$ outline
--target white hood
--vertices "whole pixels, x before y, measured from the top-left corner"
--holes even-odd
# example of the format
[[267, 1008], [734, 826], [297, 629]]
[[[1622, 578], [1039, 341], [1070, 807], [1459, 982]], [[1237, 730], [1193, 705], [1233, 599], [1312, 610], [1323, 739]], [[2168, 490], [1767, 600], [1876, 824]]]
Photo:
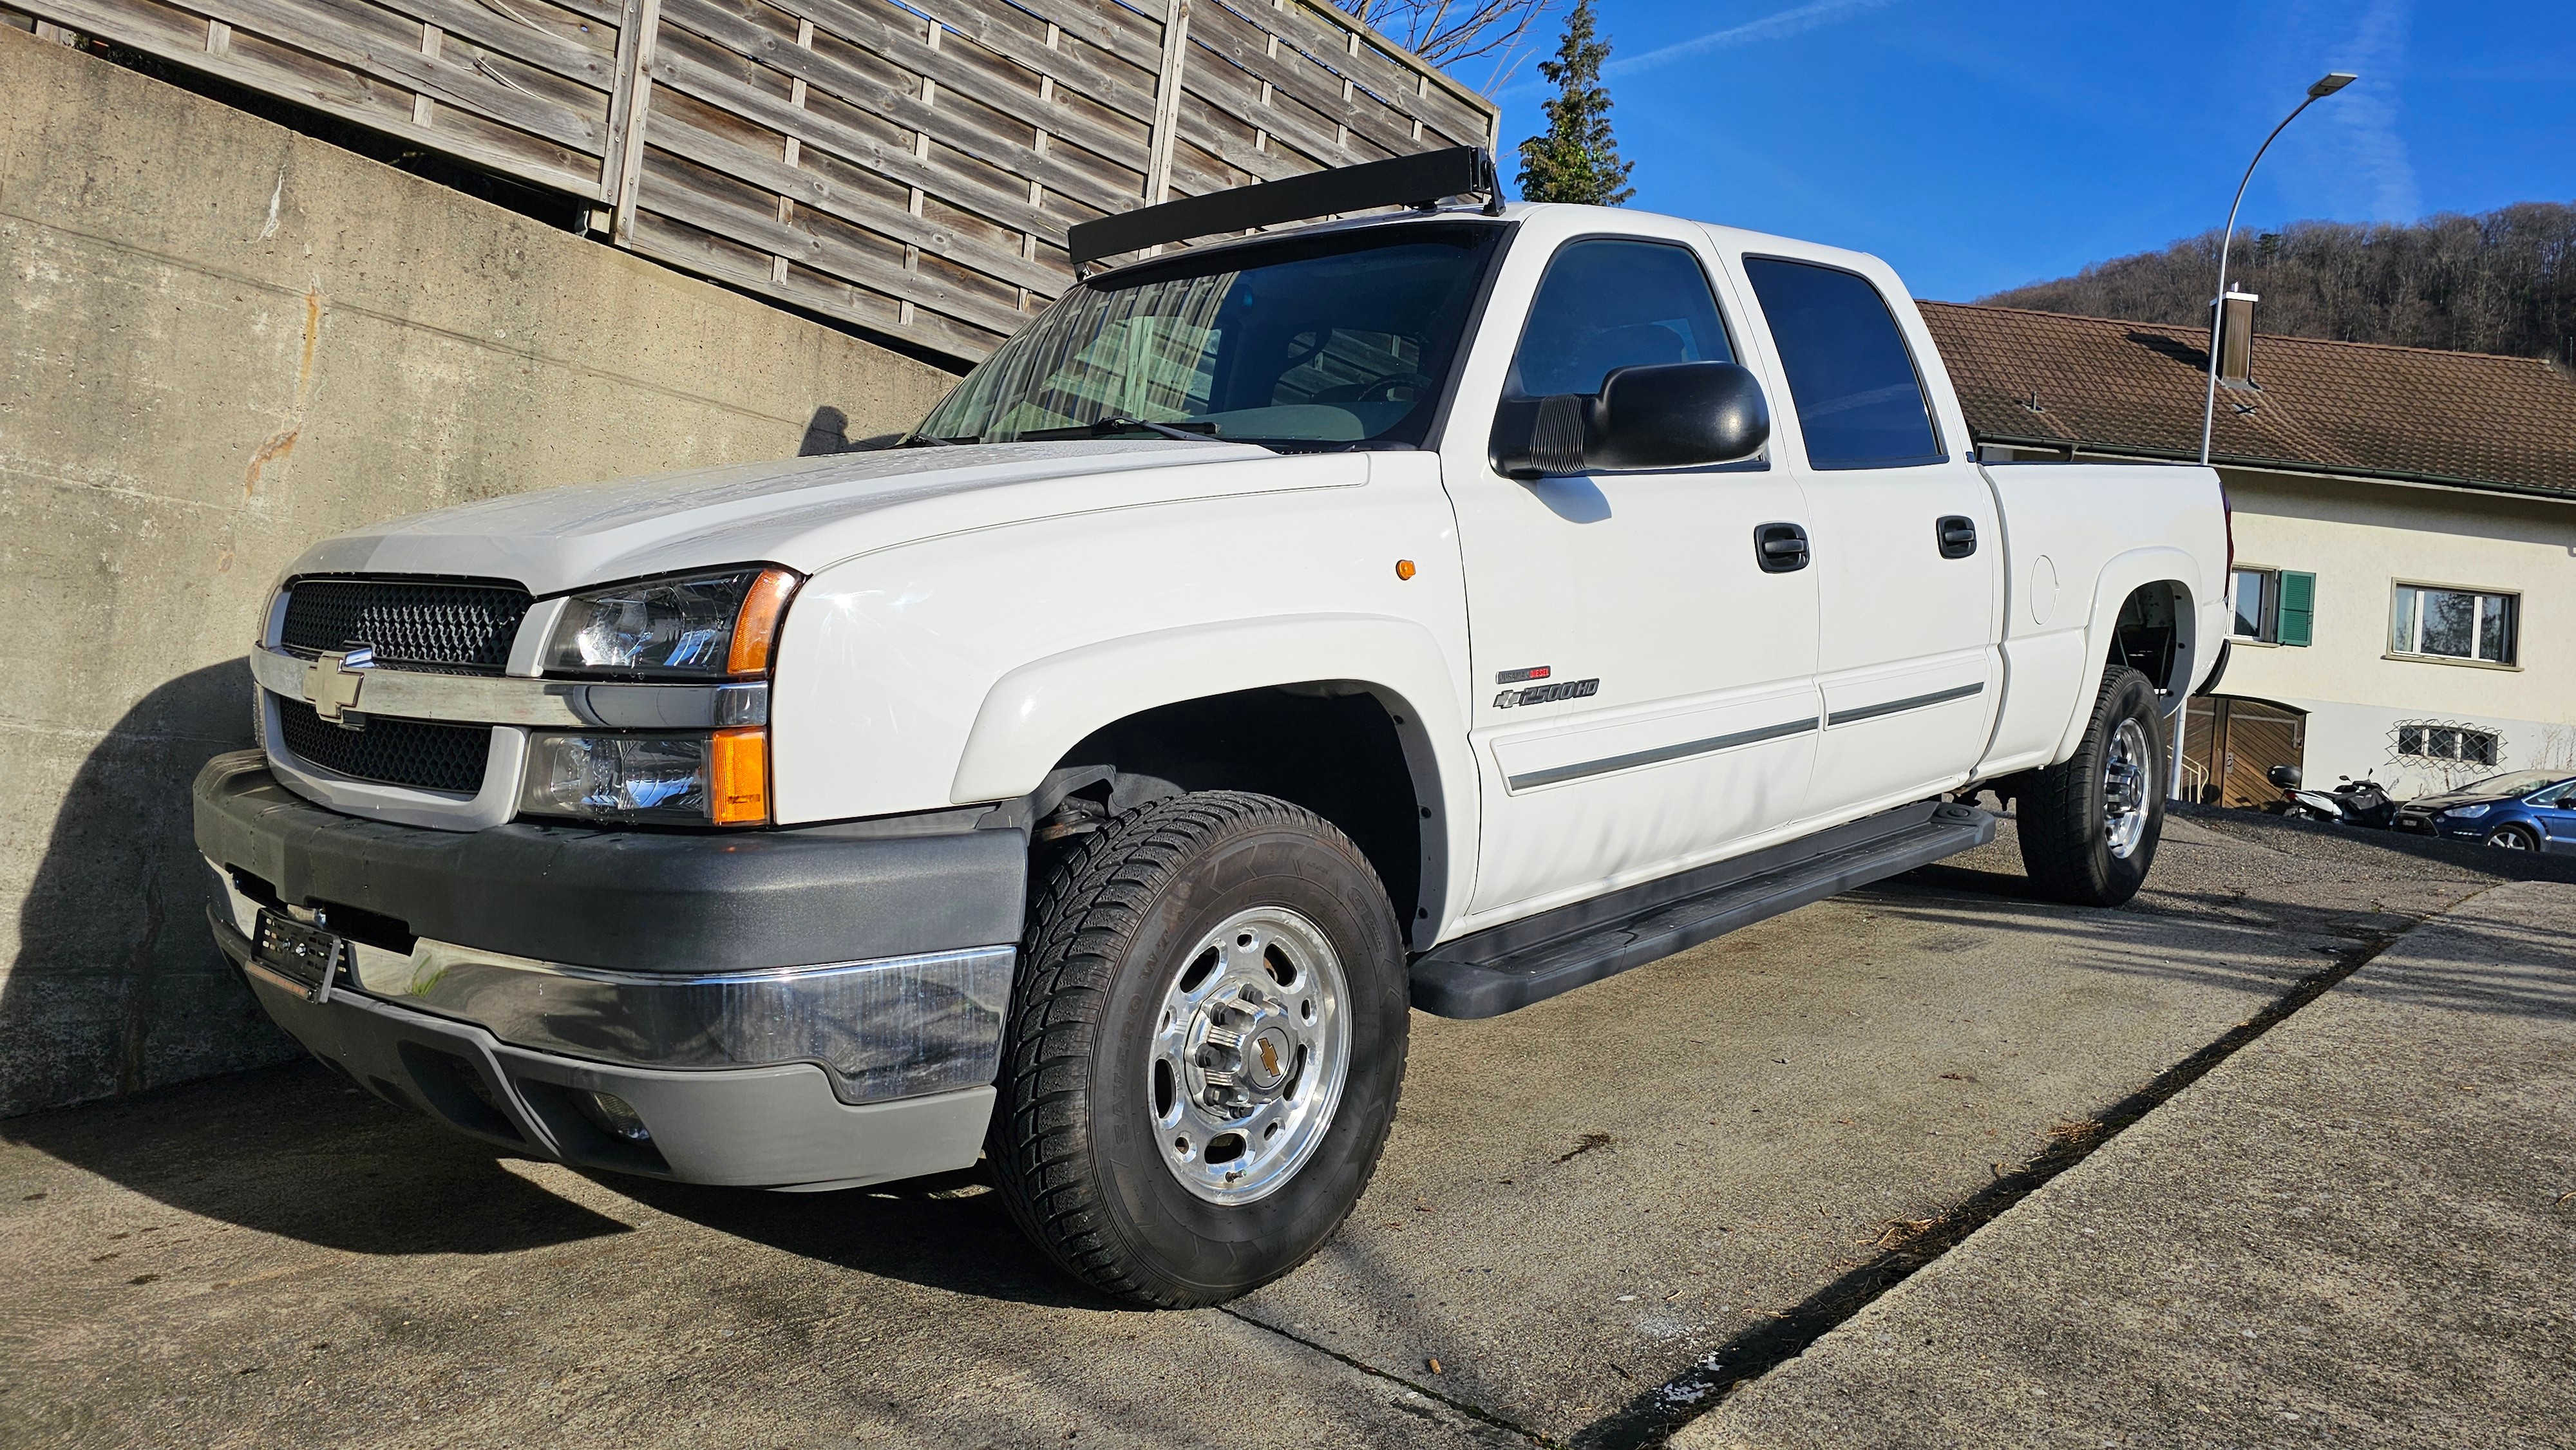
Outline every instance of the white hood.
[[920, 448], [724, 466], [512, 495], [387, 522], [320, 542], [296, 561], [291, 573], [384, 573], [469, 576], [515, 580], [539, 596], [606, 581], [733, 563], [775, 562], [810, 574], [833, 563], [914, 539], [1031, 519], [1216, 496], [1365, 483], [1365, 454], [1279, 456], [1249, 445], [1140, 440], [1051, 442]]

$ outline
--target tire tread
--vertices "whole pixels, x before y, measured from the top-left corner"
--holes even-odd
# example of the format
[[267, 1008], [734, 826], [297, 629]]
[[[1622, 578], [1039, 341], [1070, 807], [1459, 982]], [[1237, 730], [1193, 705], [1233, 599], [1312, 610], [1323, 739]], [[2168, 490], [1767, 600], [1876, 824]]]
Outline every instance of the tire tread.
[[[997, 1192], [1015, 1222], [1049, 1257], [1072, 1275], [1112, 1296], [1171, 1309], [1211, 1302], [1158, 1275], [1110, 1226], [1088, 1158], [1091, 1128], [1090, 1075], [1111, 991], [1147, 912], [1166, 884], [1200, 851], [1226, 836], [1270, 827], [1315, 834], [1377, 881], [1366, 859], [1341, 831], [1316, 814], [1273, 797], [1217, 790], [1164, 798], [1129, 811], [1090, 835], [1057, 862], [1031, 901], [1018, 981], [1005, 1022], [999, 1093], [986, 1144]], [[1374, 1170], [1379, 1143], [1366, 1156], [1362, 1188]]]
[[[2026, 872], [2047, 897], [2072, 904], [2104, 905], [2108, 883], [2097, 878], [2093, 836], [2100, 828], [2090, 809], [2090, 794], [2101, 773], [2118, 700], [2133, 680], [2153, 697], [2153, 687], [2142, 673], [2121, 665], [2104, 670], [2081, 745], [2068, 760], [2027, 773], [2016, 802], [2016, 829]], [[2162, 759], [2164, 734], [2151, 723], [2148, 737]], [[2152, 781], [2161, 790], [2164, 767], [2159, 763]]]

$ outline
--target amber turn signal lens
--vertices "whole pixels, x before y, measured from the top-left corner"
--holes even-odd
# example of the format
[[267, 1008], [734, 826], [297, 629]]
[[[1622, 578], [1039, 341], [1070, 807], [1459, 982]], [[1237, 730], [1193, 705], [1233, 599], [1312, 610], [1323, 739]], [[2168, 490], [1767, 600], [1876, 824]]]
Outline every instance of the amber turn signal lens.
[[712, 738], [709, 787], [711, 818], [718, 825], [761, 824], [768, 820], [766, 730], [760, 727], [716, 731]]
[[764, 570], [747, 591], [732, 630], [727, 667], [733, 675], [759, 674], [768, 670], [776, 631], [788, 603], [801, 579], [791, 571], [772, 567]]
[[1399, 559], [1394, 566], [1397, 577], [1401, 580], [1409, 580], [1413, 578], [1417, 571], [1414, 561], [1407, 559]]

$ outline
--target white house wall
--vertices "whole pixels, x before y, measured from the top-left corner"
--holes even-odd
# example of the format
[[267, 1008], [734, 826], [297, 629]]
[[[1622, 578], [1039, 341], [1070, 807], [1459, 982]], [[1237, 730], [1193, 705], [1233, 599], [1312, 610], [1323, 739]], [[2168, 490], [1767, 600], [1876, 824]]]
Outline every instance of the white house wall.
[[[2219, 694], [2274, 702], [2309, 711], [2304, 768], [2310, 782], [2331, 785], [2338, 775], [2372, 773], [2403, 797], [2490, 772], [2397, 757], [2395, 730], [2400, 723], [2459, 724], [2499, 735], [2498, 768], [2576, 766], [2576, 505], [2462, 491], [2226, 470], [2238, 565], [2314, 573], [2316, 580], [2312, 645], [2303, 648], [2236, 641]], [[2389, 657], [2392, 587], [2400, 582], [2459, 586], [2521, 595], [2517, 661], [2510, 667]]]

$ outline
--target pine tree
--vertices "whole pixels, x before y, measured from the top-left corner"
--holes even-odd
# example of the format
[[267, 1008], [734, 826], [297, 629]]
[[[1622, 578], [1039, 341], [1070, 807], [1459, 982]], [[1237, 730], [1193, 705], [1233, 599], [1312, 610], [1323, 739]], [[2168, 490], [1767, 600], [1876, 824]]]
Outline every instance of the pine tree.
[[1593, 0], [1579, 0], [1568, 15], [1561, 47], [1554, 60], [1540, 62], [1541, 76], [1558, 87], [1558, 95], [1543, 104], [1547, 130], [1520, 143], [1519, 189], [1523, 200], [1616, 206], [1625, 203], [1636, 193], [1626, 184], [1634, 164], [1621, 160], [1608, 116], [1613, 102], [1598, 78], [1611, 48], [1608, 40], [1596, 39]]

